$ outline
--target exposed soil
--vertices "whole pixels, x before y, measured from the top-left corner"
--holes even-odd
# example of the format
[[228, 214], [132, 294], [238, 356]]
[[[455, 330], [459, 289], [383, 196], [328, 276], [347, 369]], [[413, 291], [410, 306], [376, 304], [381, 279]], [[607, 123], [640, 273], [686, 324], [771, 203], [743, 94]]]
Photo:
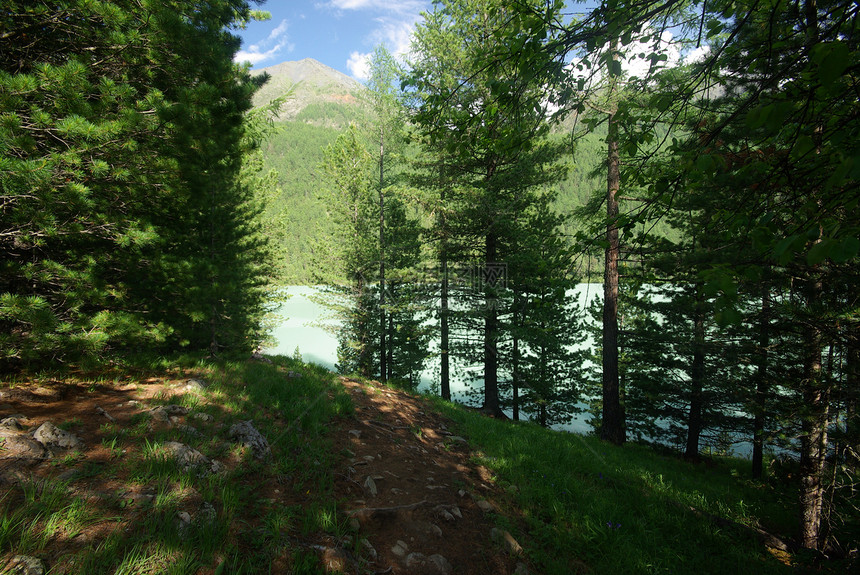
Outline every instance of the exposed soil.
[[[405, 564], [409, 553], [416, 552], [428, 557], [438, 553], [449, 561], [455, 573], [484, 574], [514, 573], [519, 559], [491, 540], [492, 516], [498, 510], [497, 499], [502, 495], [492, 485], [488, 470], [470, 460], [472, 453], [466, 441], [450, 432], [451, 423], [430, 408], [422, 399], [394, 389], [342, 378], [344, 386], [351, 392], [356, 409], [355, 420], [336, 430], [336, 446], [355, 454], [342, 464], [336, 476], [336, 493], [343, 506], [361, 520], [361, 531], [378, 552], [377, 566], [381, 571], [389, 567], [392, 573], [438, 573], [433, 569], [421, 570]], [[366, 484], [368, 478], [372, 479], [378, 493], [374, 496]], [[409, 549], [398, 555], [397, 541], [405, 542]]]
[[[325, 534], [302, 538], [302, 544], [318, 552], [323, 570], [349, 573], [436, 574], [506, 574], [527, 572], [522, 558], [509, 551], [507, 544], [490, 539], [495, 516], [505, 495], [492, 483], [488, 471], [470, 459], [474, 455], [466, 439], [457, 437], [451, 423], [437, 413], [421, 398], [373, 383], [365, 384], [346, 378], [340, 378], [355, 404], [354, 417], [334, 421], [330, 432], [336, 454], [334, 495], [340, 513], [351, 518], [360, 538], [366, 538], [373, 548], [337, 541]], [[127, 445], [123, 454], [102, 443], [109, 414], [119, 426], [129, 426], [152, 398], [166, 399], [185, 392], [185, 379], [154, 378], [146, 381], [128, 381], [105, 385], [75, 384], [56, 382], [0, 388], [0, 420], [15, 414], [30, 432], [44, 422], [65, 423], [86, 445], [73, 461], [66, 458], [30, 459], [11, 456], [0, 448], [0, 498], [16, 484], [34, 478], [57, 477], [69, 478], [71, 492], [104, 507], [105, 522], [89, 526], [74, 537], [56, 539], [42, 556], [48, 567], [66, 573], [76, 551], [96, 544], [114, 530], [134, 523], [146, 509], [147, 488], [130, 483], [125, 471], [98, 473], [99, 469], [114, 463], [142, 446]], [[275, 504], [306, 504], [273, 479], [259, 491], [273, 497]], [[232, 452], [219, 461], [229, 470], [243, 463], [241, 457]], [[287, 572], [289, 559], [275, 559], [272, 572]], [[14, 553], [0, 555], [1, 570]], [[117, 498], [127, 503], [117, 507]]]

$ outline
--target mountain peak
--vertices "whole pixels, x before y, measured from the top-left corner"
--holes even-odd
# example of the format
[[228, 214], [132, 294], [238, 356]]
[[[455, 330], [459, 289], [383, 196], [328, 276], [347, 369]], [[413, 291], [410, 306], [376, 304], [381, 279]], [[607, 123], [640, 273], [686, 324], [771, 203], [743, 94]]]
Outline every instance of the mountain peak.
[[268, 82], [254, 95], [254, 106], [262, 106], [292, 90], [292, 94], [281, 108], [281, 119], [292, 119], [308, 105], [315, 102], [335, 102], [343, 104], [357, 103], [357, 95], [366, 88], [358, 81], [312, 58], [307, 58], [297, 61], [287, 61], [252, 72], [258, 75], [265, 73], [270, 76]]

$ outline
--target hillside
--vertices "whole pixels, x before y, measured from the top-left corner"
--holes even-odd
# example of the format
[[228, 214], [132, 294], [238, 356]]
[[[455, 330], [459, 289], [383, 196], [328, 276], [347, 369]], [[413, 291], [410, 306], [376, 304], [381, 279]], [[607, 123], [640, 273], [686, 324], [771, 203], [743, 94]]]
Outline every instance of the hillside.
[[257, 75], [268, 74], [270, 78], [266, 84], [255, 94], [253, 102], [256, 107], [264, 105], [292, 90], [291, 94], [282, 107], [280, 117], [281, 121], [298, 120], [319, 125], [334, 126], [344, 126], [361, 105], [361, 94], [365, 89], [361, 83], [311, 58], [285, 62], [256, 71]]
[[[423, 574], [720, 573], [791, 573], [787, 561], [802, 569], [803, 556], [786, 553], [785, 536], [794, 528], [791, 488], [775, 474], [764, 481], [747, 481], [749, 462], [724, 458], [696, 466], [637, 445], [615, 447], [591, 437], [548, 431], [533, 425], [497, 421], [429, 396], [417, 396], [370, 381], [339, 377], [320, 368], [281, 356], [224, 364], [191, 361], [154, 368], [74, 377], [58, 376], [0, 382], [0, 431], [5, 442], [0, 482], [0, 573], [28, 563], [49, 573], [362, 573]], [[840, 572], [836, 563], [817, 568]]]

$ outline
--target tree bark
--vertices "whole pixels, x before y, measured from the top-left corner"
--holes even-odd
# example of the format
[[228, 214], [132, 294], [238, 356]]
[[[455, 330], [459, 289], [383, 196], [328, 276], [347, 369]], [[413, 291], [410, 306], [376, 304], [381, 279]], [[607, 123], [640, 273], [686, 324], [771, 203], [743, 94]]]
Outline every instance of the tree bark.
[[485, 237], [485, 253], [486, 257], [485, 268], [484, 302], [486, 307], [485, 312], [484, 349], [484, 403], [481, 410], [493, 416], [498, 418], [503, 415], [499, 405], [498, 384], [498, 304], [497, 289], [493, 282], [494, 277], [488, 266], [496, 262], [497, 252], [497, 239], [495, 233], [490, 230]]
[[801, 546], [819, 551], [823, 542], [821, 524], [824, 496], [823, 477], [827, 443], [827, 428], [829, 417], [829, 389], [822, 375], [822, 337], [819, 327], [815, 325], [812, 311], [817, 307], [822, 289], [822, 284], [820, 278], [810, 278], [807, 282], [807, 298], [806, 305], [808, 314], [804, 337], [804, 371], [801, 386], [801, 396], [803, 403], [803, 415], [801, 427], [800, 479], [801, 535]]
[[704, 297], [701, 286], [696, 285], [696, 299], [694, 305], [694, 334], [692, 363], [690, 375], [691, 393], [690, 405], [687, 424], [688, 430], [684, 458], [690, 460], [697, 460], [699, 455], [699, 444], [703, 423], [703, 394], [705, 371], [705, 354]]
[[380, 378], [386, 380], [388, 374], [386, 340], [385, 287], [385, 254], [384, 231], [385, 222], [384, 205], [384, 194], [383, 190], [384, 178], [384, 128], [380, 126], [379, 186], [379, 290], [379, 297], [380, 349], [379, 353], [380, 361]]
[[442, 206], [440, 210], [439, 223], [442, 234], [440, 248], [441, 295], [440, 312], [440, 389], [442, 398], [451, 401], [450, 380], [449, 327], [449, 288], [447, 232], [444, 203], [446, 194], [443, 186], [441, 194], [441, 200]]
[[756, 386], [754, 403], [753, 441], [752, 464], [752, 478], [761, 478], [763, 471], [764, 429], [766, 414], [766, 401], [768, 390], [767, 372], [768, 360], [768, 347], [770, 343], [769, 325], [770, 301], [769, 286], [763, 288], [760, 320], [759, 321], [759, 335], [758, 348], [756, 352]]
[[[608, 147], [607, 196], [607, 221], [604, 280], [603, 331], [602, 335], [603, 359], [602, 396], [603, 400], [601, 438], [618, 445], [625, 441], [624, 421], [620, 402], [618, 336], [618, 284], [619, 234], [617, 226], [617, 219], [619, 211], [617, 199], [620, 182], [620, 160], [618, 146], [618, 128], [613, 112], [609, 114], [607, 143]], [[610, 97], [615, 94], [613, 65], [610, 65]], [[612, 60], [616, 60], [617, 39], [612, 39], [610, 49], [613, 53]]]

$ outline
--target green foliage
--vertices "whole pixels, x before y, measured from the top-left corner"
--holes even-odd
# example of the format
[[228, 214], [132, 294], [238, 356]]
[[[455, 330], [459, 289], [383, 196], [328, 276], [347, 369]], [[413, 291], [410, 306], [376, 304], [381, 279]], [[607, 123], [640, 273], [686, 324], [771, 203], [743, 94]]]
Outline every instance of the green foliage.
[[254, 191], [239, 184], [238, 175], [245, 147], [243, 118], [256, 84], [231, 62], [239, 40], [228, 31], [234, 20], [248, 18], [247, 1], [225, 0], [205, 5], [145, 6], [128, 3], [77, 1], [57, 7], [41, 2], [15, 2], [5, 11], [0, 61], [0, 190], [2, 205], [0, 330], [3, 334], [3, 369], [39, 362], [65, 360], [148, 346], [248, 350], [259, 336], [261, 268], [266, 258], [254, 231]]

